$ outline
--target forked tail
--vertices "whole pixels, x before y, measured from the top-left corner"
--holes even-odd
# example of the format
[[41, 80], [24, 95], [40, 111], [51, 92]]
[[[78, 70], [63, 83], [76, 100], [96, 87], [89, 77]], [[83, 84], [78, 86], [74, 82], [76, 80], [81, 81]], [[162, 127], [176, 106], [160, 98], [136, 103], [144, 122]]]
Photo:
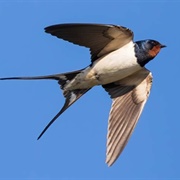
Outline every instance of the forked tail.
[[[80, 73], [83, 69], [81, 70], [75, 71], [62, 74], [58, 74], [43, 76], [25, 77], [14, 77], [0, 78], [0, 80], [42, 80], [44, 79], [57, 80], [60, 85], [62, 90], [63, 90], [64, 86], [70, 82], [76, 75]], [[40, 139], [41, 137], [51, 125], [63, 112], [67, 109], [76, 101], [84, 94], [89, 90], [90, 90], [90, 88], [88, 89], [78, 89], [70, 91], [68, 91], [65, 93], [63, 93], [63, 94], [66, 99], [64, 104], [60, 111], [56, 114], [56, 115], [47, 125], [38, 137], [37, 139]]]

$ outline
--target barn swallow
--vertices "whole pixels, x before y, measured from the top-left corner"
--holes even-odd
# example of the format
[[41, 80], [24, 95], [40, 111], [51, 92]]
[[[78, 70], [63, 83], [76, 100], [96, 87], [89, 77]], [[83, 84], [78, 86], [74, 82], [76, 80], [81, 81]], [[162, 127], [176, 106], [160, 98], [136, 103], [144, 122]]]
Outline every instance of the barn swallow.
[[89, 66], [83, 69], [71, 72], [64, 73], [44, 76], [26, 77], [16, 77], [0, 78], [0, 80], [33, 80], [48, 79], [57, 80], [58, 84], [59, 84], [65, 98], [65, 102], [62, 108], [44, 129], [37, 139], [39, 139], [56, 119], [68, 108], [83, 95], [93, 87], [100, 84], [108, 93], [112, 99], [112, 106], [109, 115], [107, 140], [106, 163], [110, 166], [115, 162], [123, 150], [129, 139], [135, 127], [150, 93], [152, 82], [152, 73], [144, 66], [150, 61], [160, 52], [161, 48], [167, 47], [157, 41], [149, 39], [133, 42], [133, 32], [126, 27], [114, 25], [92, 24], [60, 24], [51, 26], [45, 28], [45, 32], [62, 39], [81, 46], [84, 46], [90, 49], [91, 57], [91, 62]]

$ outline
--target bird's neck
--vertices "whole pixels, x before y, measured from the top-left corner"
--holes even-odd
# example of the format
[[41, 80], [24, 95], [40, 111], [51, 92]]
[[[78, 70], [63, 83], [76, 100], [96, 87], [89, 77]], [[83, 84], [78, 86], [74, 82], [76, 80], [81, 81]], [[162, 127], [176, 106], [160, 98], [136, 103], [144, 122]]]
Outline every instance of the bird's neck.
[[137, 59], [137, 61], [140, 65], [140, 66], [144, 67], [148, 62], [154, 58], [155, 57], [150, 56], [148, 52], [144, 49], [143, 44], [138, 42], [135, 42], [135, 55]]

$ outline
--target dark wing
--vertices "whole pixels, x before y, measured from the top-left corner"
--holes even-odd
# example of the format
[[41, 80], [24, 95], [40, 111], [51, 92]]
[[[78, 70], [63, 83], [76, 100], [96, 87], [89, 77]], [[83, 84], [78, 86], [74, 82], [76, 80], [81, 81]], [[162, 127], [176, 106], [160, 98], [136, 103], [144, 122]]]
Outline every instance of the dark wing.
[[45, 32], [49, 33], [60, 38], [81, 46], [84, 46], [90, 48], [91, 54], [91, 58], [92, 62], [96, 60], [96, 59], [113, 51], [123, 46], [129, 42], [132, 41], [133, 37], [133, 32], [129, 29], [122, 26], [111, 25], [95, 24], [58, 24], [60, 25], [56, 25], [50, 26], [45, 28]]
[[109, 116], [107, 142], [106, 163], [110, 166], [113, 164], [123, 150], [129, 139], [132, 133], [141, 114], [149, 95], [152, 83], [152, 77], [151, 72], [144, 68], [136, 73], [126, 78], [115, 83], [110, 84], [103, 86], [110, 95], [113, 101]]

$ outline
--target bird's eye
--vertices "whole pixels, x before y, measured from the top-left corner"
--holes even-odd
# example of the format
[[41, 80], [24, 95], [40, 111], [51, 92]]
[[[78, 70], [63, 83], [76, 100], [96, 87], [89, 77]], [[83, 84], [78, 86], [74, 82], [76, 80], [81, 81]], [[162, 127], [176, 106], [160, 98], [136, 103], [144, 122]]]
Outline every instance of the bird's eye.
[[156, 42], [155, 41], [151, 41], [151, 45], [154, 46], [156, 45]]
[[151, 41], [147, 44], [149, 44], [148, 47], [149, 45], [149, 49], [151, 49], [158, 44], [157, 42], [152, 40], [153, 41]]

